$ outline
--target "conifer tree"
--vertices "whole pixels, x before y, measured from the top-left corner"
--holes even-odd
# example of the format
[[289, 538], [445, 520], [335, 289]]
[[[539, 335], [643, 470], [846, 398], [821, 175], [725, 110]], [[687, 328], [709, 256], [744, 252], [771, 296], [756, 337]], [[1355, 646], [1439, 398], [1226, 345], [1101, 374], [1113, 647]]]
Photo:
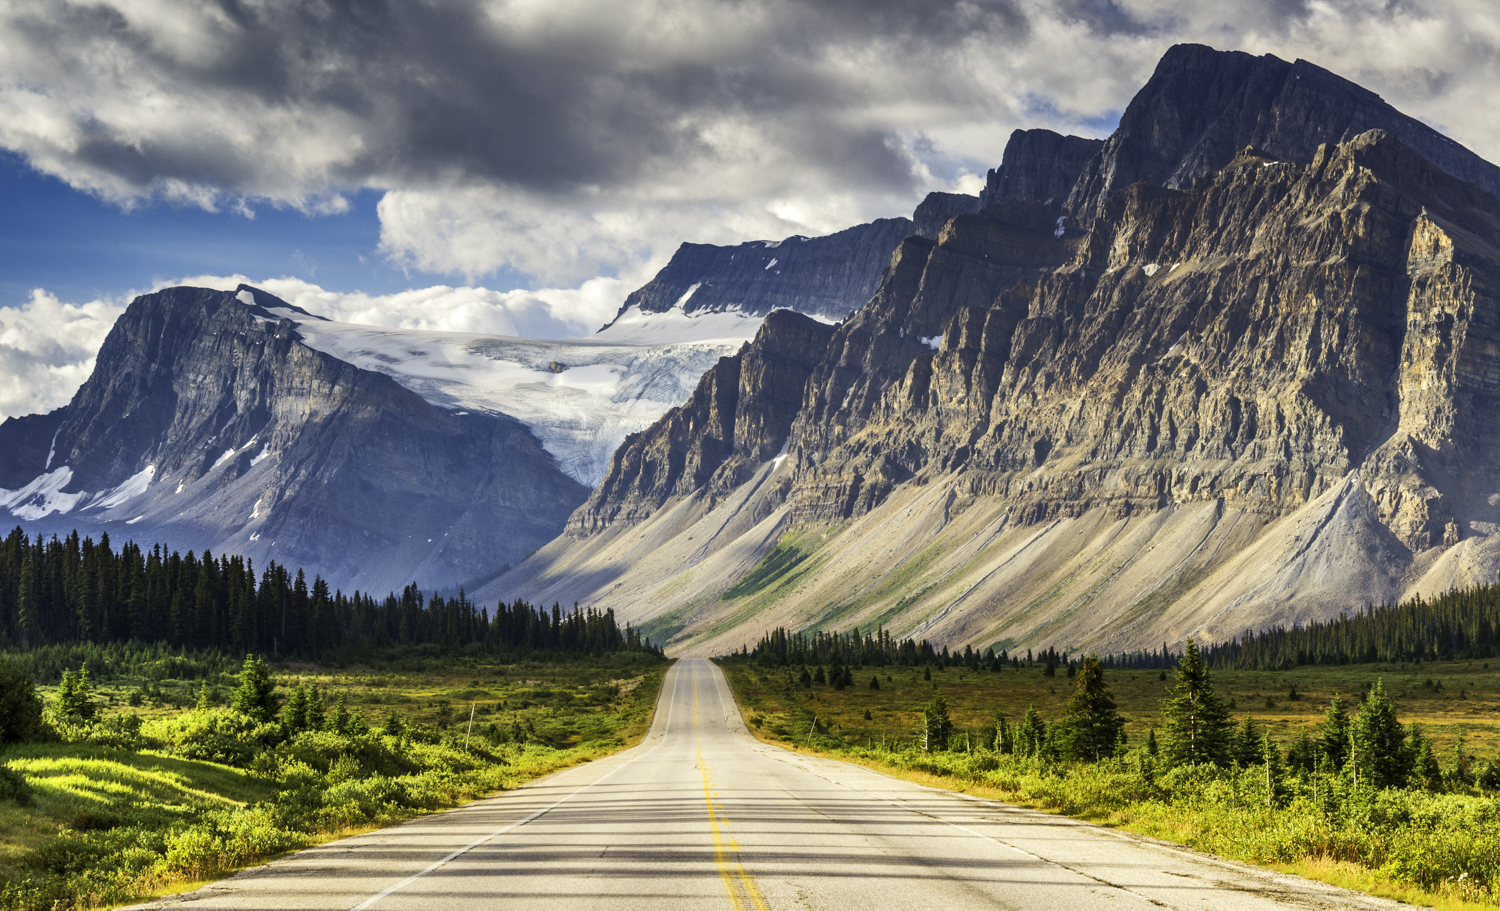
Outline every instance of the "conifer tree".
[[870, 681], [869, 688], [874, 691], [878, 691], [880, 689], [880, 685], [878, 675], [874, 675]]
[[293, 691], [282, 711], [280, 721], [288, 737], [309, 729], [309, 700], [308, 687], [296, 687]]
[[1036, 711], [1034, 705], [1028, 705], [1027, 712], [1014, 731], [1015, 746], [1014, 751], [1018, 754], [1029, 757], [1035, 757], [1043, 754], [1047, 741], [1047, 726]]
[[1351, 726], [1351, 753], [1350, 762], [1354, 768], [1357, 782], [1376, 789], [1399, 787], [1405, 783], [1410, 772], [1404, 748], [1404, 732], [1381, 681], [1377, 680]]
[[937, 752], [946, 750], [953, 731], [953, 724], [949, 715], [944, 697], [939, 693], [923, 711], [923, 748], [925, 752]]
[[1326, 710], [1321, 740], [1322, 753], [1334, 768], [1343, 768], [1347, 762], [1350, 740], [1350, 717], [1344, 702], [1340, 696], [1335, 695]]
[[1234, 736], [1232, 746], [1232, 756], [1234, 763], [1244, 769], [1262, 764], [1264, 753], [1261, 734], [1257, 729], [1252, 716], [1247, 715]]
[[43, 704], [36, 692], [34, 683], [24, 667], [15, 661], [0, 661], [0, 746], [10, 743], [26, 742], [41, 735], [43, 721]]
[[250, 655], [245, 659], [239, 676], [240, 682], [233, 699], [232, 708], [262, 723], [269, 722], [276, 716], [277, 700], [274, 694], [275, 686], [268, 670], [258, 656]]
[[1211, 676], [1203, 662], [1195, 643], [1189, 639], [1176, 669], [1176, 683], [1171, 697], [1163, 702], [1165, 744], [1164, 749], [1166, 760], [1172, 765], [1207, 763], [1224, 765], [1229, 757], [1231, 723], [1226, 709], [1214, 690]]
[[1096, 762], [1113, 754], [1124, 726], [1124, 720], [1116, 710], [1116, 705], [1103, 678], [1103, 670], [1096, 655], [1090, 654], [1078, 667], [1075, 689], [1064, 709], [1063, 716], [1054, 728], [1063, 754], [1071, 758]]
[[55, 712], [59, 718], [72, 722], [85, 722], [94, 719], [97, 714], [98, 708], [92, 696], [92, 688], [88, 678], [87, 663], [84, 663], [78, 672], [64, 671], [56, 699]]

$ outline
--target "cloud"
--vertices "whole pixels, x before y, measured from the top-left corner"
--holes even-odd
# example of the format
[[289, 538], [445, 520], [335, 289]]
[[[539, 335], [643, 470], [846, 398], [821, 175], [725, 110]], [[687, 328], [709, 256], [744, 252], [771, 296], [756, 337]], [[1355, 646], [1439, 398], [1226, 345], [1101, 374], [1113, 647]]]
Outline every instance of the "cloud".
[[242, 275], [224, 276], [200, 275], [160, 282], [156, 289], [181, 285], [230, 290], [243, 283], [262, 289], [313, 314], [339, 321], [394, 328], [445, 331], [532, 338], [576, 338], [591, 334], [615, 316], [620, 301], [634, 286], [628, 279], [598, 278], [582, 283], [579, 288], [530, 291], [496, 291], [481, 287], [434, 286], [384, 295], [330, 291], [308, 281], [288, 277], [254, 280]]
[[543, 285], [572, 284], [597, 274], [619, 275], [665, 257], [682, 240], [717, 242], [818, 233], [909, 210], [927, 190], [966, 188], [994, 164], [1011, 129], [1036, 125], [1096, 136], [1107, 129], [1169, 45], [1184, 40], [1314, 61], [1366, 85], [1488, 157], [1500, 154], [1500, 121], [1488, 101], [1500, 72], [1500, 10], [1487, 0], [1060, 0], [642, 0], [453, 0], [444, 3], [125, 0], [12, 0], [0, 8], [0, 141], [45, 172], [126, 207], [161, 200], [227, 211], [286, 205], [313, 213], [341, 211], [355, 189], [383, 191], [381, 250], [397, 263], [474, 280], [510, 267]]
[[50, 411], [67, 403], [93, 370], [95, 355], [124, 306], [120, 303], [101, 299], [79, 305], [64, 303], [42, 289], [35, 289], [26, 303], [19, 307], [0, 307], [0, 418]]

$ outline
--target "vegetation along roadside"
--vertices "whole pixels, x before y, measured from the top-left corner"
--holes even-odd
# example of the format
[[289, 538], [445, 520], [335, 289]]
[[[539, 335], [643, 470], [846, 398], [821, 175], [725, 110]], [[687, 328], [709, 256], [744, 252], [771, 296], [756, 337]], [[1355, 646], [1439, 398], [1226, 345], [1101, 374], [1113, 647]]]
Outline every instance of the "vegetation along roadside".
[[[1499, 625], [1457, 647], [1412, 633], [1412, 649], [1377, 663], [1347, 663], [1351, 655], [1330, 647], [1322, 664], [1296, 664], [1285, 657], [1303, 647], [1282, 630], [1273, 670], [1244, 670], [1245, 654], [1219, 649], [1215, 668], [1191, 645], [1167, 667], [1140, 667], [1155, 660], [977, 652], [951, 653], [884, 633], [791, 634], [778, 630], [753, 647], [720, 659], [752, 731], [768, 742], [861, 763], [912, 780], [1101, 822], [1211, 852], [1419, 904], [1449, 908], [1500, 905], [1500, 671], [1492, 633]], [[1378, 609], [1382, 628], [1401, 628], [1401, 605]], [[1431, 601], [1409, 605], [1430, 615]]]
[[[257, 578], [239, 559], [187, 558], [76, 540], [29, 543], [15, 534], [0, 547], [0, 911], [55, 911], [113, 906], [184, 889], [285, 852], [508, 789], [545, 773], [614, 752], [645, 735], [666, 665], [659, 649], [605, 612], [544, 610], [519, 601], [488, 612], [459, 597], [425, 599], [413, 588], [382, 600], [337, 594], [276, 567]], [[282, 625], [282, 610], [308, 610], [315, 623]], [[264, 658], [241, 648], [276, 643], [282, 651]]]

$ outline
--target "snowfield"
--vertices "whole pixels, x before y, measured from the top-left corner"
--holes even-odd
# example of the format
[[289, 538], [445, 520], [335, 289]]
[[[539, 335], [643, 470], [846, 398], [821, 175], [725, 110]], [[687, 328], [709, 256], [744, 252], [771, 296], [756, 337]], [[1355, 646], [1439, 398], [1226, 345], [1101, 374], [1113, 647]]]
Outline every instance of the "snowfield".
[[541, 340], [433, 331], [390, 329], [330, 321], [274, 306], [268, 296], [260, 305], [294, 322], [306, 345], [362, 368], [384, 373], [436, 405], [453, 410], [505, 414], [529, 426], [567, 474], [593, 488], [607, 471], [610, 458], [627, 435], [652, 425], [664, 412], [688, 400], [701, 377], [720, 357], [733, 354], [756, 333], [763, 319], [736, 313], [687, 314], [678, 309], [662, 313], [625, 312], [607, 328], [584, 340]]

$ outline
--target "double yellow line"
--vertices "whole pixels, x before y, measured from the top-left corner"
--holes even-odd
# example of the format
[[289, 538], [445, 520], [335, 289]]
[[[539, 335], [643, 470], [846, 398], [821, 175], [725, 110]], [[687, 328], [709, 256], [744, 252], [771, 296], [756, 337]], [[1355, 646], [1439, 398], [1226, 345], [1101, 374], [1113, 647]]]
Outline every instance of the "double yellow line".
[[[704, 795], [712, 836], [716, 866], [731, 904], [736, 911], [769, 911], [769, 907], [753, 879], [738, 858], [739, 844], [733, 839], [729, 839], [727, 845], [721, 833], [721, 820], [715, 805], [708, 768], [700, 745], [697, 749], [697, 758], [703, 782]], [[696, 681], [694, 687], [694, 723], [698, 727], [698, 697]]]

